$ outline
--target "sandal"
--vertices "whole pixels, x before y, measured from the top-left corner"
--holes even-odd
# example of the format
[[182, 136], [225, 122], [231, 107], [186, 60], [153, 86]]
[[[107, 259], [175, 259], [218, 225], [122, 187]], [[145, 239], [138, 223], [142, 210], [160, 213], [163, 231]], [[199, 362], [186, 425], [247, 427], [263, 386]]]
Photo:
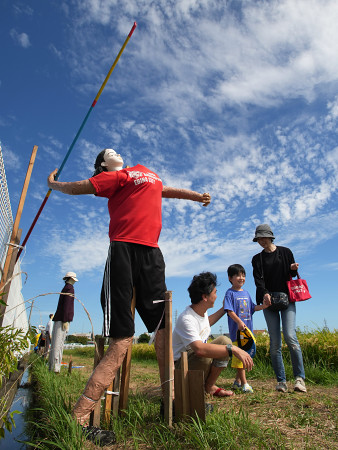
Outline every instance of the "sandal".
[[222, 388], [218, 388], [212, 395], [212, 396], [217, 397], [229, 397], [233, 395], [233, 393], [232, 391], [228, 391]]

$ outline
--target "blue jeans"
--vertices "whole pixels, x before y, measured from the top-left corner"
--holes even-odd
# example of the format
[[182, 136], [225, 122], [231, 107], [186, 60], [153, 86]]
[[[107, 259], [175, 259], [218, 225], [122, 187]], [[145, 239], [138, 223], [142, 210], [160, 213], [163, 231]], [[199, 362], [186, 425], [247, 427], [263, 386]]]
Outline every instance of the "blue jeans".
[[282, 327], [284, 338], [290, 352], [291, 359], [294, 377], [301, 377], [305, 380], [305, 376], [302, 353], [296, 334], [296, 308], [295, 303], [290, 303], [287, 309], [283, 311], [271, 311], [268, 309], [264, 309], [263, 311], [267, 325], [270, 338], [270, 355], [273, 369], [277, 378], [277, 382], [285, 382], [286, 378], [281, 349], [282, 345], [280, 319], [282, 320]]

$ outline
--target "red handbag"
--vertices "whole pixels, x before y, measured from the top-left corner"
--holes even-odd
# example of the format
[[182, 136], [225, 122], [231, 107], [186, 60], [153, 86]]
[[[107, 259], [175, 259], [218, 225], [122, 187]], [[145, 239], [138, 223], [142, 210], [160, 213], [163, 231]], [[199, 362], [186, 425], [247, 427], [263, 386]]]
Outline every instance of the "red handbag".
[[291, 302], [295, 302], [304, 301], [309, 299], [312, 298], [309, 292], [308, 286], [306, 280], [300, 278], [300, 277], [297, 271], [297, 279], [293, 280], [291, 276], [289, 281], [287, 281], [287, 284], [289, 292], [289, 301]]

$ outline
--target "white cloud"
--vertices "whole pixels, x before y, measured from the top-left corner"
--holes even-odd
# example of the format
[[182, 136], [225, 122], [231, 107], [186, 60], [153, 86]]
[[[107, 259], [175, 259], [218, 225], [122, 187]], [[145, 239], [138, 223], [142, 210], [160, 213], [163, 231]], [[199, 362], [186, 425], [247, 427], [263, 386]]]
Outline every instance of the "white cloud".
[[50, 51], [60, 60], [64, 59], [63, 58], [63, 52], [61, 50], [57, 49], [55, 45], [51, 43], [49, 46]]
[[24, 32], [22, 33], [17, 32], [15, 29], [11, 29], [10, 34], [10, 35], [15, 42], [21, 46], [21, 47], [26, 48], [30, 47], [31, 45], [29, 38], [29, 36], [25, 33]]
[[[84, 179], [91, 175], [96, 156], [104, 147], [112, 147], [121, 152], [127, 164], [142, 163], [158, 173], [166, 185], [211, 192], [212, 202], [208, 208], [188, 202], [167, 199], [163, 203], [163, 228], [160, 244], [166, 259], [168, 276], [184, 276], [207, 268], [217, 271], [232, 263], [234, 253], [239, 260], [248, 261], [257, 248], [252, 242], [253, 231], [258, 223], [268, 222], [273, 226], [282, 242], [289, 243], [299, 252], [306, 251], [307, 243], [298, 236], [308, 235], [317, 243], [325, 239], [325, 231], [334, 235], [338, 233], [332, 225], [320, 226], [321, 220], [336, 220], [336, 204], [338, 153], [334, 132], [337, 126], [338, 104], [336, 94], [324, 98], [328, 110], [315, 110], [315, 105], [320, 88], [337, 81], [338, 67], [336, 53], [338, 6], [337, 2], [299, 1], [241, 2], [236, 12], [225, 2], [179, 1], [174, 3], [135, 1], [119, 4], [119, 16], [116, 15], [117, 1], [78, 1], [79, 22], [70, 14], [74, 24], [69, 42], [74, 82], [85, 92], [96, 92], [114, 52], [118, 51], [135, 18], [142, 17], [112, 82], [107, 84], [105, 113], [100, 116], [97, 140], [81, 139], [77, 168], [71, 179]], [[56, 251], [64, 270], [70, 261], [77, 272], [93, 271], [104, 264], [107, 244], [101, 241], [108, 231], [106, 204], [97, 202], [106, 223], [97, 228], [101, 215], [77, 202], [75, 223], [68, 227], [69, 248]], [[107, 39], [91, 34], [90, 22], [119, 29], [119, 35]], [[56, 205], [74, 204], [69, 198], [54, 193]], [[53, 244], [65, 238], [56, 229]], [[45, 148], [46, 152], [58, 151], [57, 144]], [[276, 119], [281, 104], [287, 111]], [[103, 31], [101, 27], [94, 27], [95, 33]], [[301, 96], [305, 102], [296, 102]]]
[[32, 16], [34, 12], [34, 11], [30, 6], [22, 4], [16, 4], [12, 5], [14, 12], [17, 15], [25, 15]]
[[[129, 62], [138, 72], [138, 77], [134, 77], [132, 71], [124, 71], [124, 79], [115, 78], [114, 85], [110, 84], [105, 88], [110, 91], [137, 91], [138, 95], [137, 105], [156, 105], [162, 117], [173, 117], [184, 123], [208, 110], [220, 113], [229, 105], [246, 105], [276, 106], [286, 99], [295, 99], [302, 97], [308, 101], [314, 100], [319, 85], [337, 81], [338, 65], [336, 54], [338, 4], [332, 0], [327, 2], [299, 0], [296, 4], [292, 0], [261, 2], [241, 2], [235, 10], [231, 3], [180, 1], [170, 4], [164, 1], [150, 2], [132, 0], [124, 4], [119, 4], [114, 0], [108, 1], [89, 0], [77, 2], [78, 15], [73, 27], [74, 33], [70, 45], [89, 49], [95, 46], [97, 38], [91, 34], [88, 23], [105, 25], [110, 24], [119, 30], [122, 43], [134, 19], [142, 18], [127, 48]], [[93, 87], [98, 80], [98, 67], [108, 67], [112, 44], [109, 40], [94, 52], [72, 51], [71, 60], [74, 72], [85, 76]], [[122, 66], [127, 63], [124, 56], [118, 63]], [[114, 46], [117, 51], [119, 43], [114, 41]], [[115, 15], [118, 7], [119, 15]]]
[[21, 162], [19, 157], [16, 153], [9, 149], [5, 146], [5, 147], [2, 146], [1, 148], [3, 156], [5, 166], [6, 170], [12, 170], [16, 171], [20, 169], [21, 167]]

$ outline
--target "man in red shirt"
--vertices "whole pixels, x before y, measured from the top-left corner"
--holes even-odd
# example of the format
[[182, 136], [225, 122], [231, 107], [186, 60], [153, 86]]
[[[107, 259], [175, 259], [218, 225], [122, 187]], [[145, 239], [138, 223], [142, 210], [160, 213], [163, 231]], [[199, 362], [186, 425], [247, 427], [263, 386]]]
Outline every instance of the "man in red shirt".
[[[101, 294], [101, 303], [104, 315], [103, 336], [114, 338], [104, 357], [95, 369], [74, 409], [74, 415], [82, 425], [87, 424], [91, 412], [114, 377], [123, 360], [134, 334], [134, 322], [131, 312], [131, 304], [134, 287], [136, 292], [136, 309], [150, 333], [158, 328], [155, 339], [155, 348], [158, 361], [162, 388], [164, 381], [164, 322], [163, 318], [164, 302], [154, 303], [155, 300], [163, 300], [166, 289], [165, 280], [165, 265], [158, 243], [162, 225], [161, 212], [162, 198], [172, 198], [185, 199], [200, 202], [207, 206], [211, 199], [208, 193], [200, 194], [194, 191], [163, 186], [159, 176], [141, 164], [123, 169], [123, 158], [112, 149], [105, 149], [96, 158], [94, 175], [90, 179], [74, 182], [61, 182], [53, 180], [57, 170], [51, 173], [48, 178], [49, 188], [71, 195], [92, 194], [108, 198], [108, 208], [110, 216], [109, 235], [110, 241]], [[103, 444], [109, 437], [104, 430], [95, 429], [92, 434]], [[88, 433], [93, 432], [88, 427]]]

